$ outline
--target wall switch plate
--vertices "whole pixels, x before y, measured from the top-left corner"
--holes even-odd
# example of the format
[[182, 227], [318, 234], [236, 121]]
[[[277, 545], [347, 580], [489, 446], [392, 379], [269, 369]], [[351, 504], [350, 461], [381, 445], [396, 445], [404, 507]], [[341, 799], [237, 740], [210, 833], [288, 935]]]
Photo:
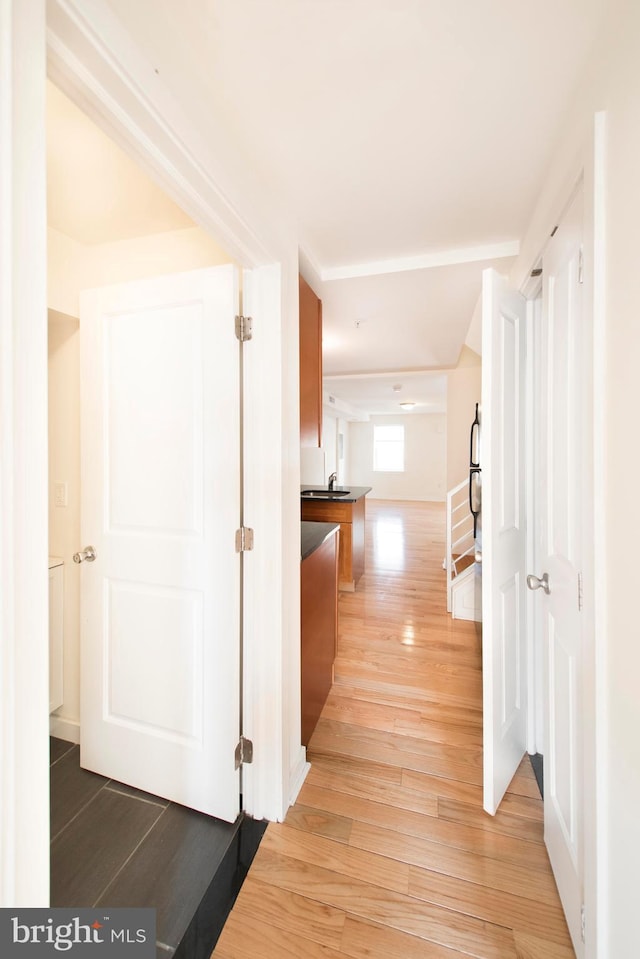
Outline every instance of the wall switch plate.
[[68, 507], [68, 482], [59, 482], [54, 484], [54, 501], [56, 507]]

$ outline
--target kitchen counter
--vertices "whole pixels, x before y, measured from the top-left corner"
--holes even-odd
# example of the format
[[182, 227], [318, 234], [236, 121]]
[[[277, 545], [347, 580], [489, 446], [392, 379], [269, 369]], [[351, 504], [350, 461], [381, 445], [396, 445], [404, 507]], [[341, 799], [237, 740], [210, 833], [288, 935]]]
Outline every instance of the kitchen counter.
[[[301, 486], [301, 497], [303, 501], [312, 501], [349, 502], [353, 503], [365, 496], [371, 491], [372, 487], [344, 486], [336, 486], [333, 491], [328, 491], [328, 486], [324, 485], [313, 485], [310, 484]], [[320, 491], [325, 495], [315, 496], [302, 496], [302, 492], [306, 490]], [[341, 491], [347, 491], [344, 495], [340, 495]], [[331, 496], [331, 492], [335, 494]]]
[[307, 521], [301, 521], [301, 559], [304, 560], [322, 544], [333, 532], [339, 528], [339, 524], [327, 522]]
[[[365, 557], [365, 498], [372, 488], [368, 487], [338, 487], [330, 493], [327, 486], [312, 486], [301, 486], [301, 490], [312, 489], [329, 495], [306, 496], [301, 494], [301, 520], [306, 521], [317, 521], [321, 523], [340, 523], [339, 552], [339, 589], [353, 592], [359, 580], [364, 573]], [[339, 494], [341, 490], [348, 490], [344, 496], [332, 494]]]

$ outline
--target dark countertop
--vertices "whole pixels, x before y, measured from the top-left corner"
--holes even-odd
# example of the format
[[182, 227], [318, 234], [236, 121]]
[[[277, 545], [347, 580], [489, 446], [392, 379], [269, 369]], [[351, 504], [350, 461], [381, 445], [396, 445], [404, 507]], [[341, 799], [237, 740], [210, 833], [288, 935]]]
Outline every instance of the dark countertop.
[[[338, 492], [345, 489], [349, 491], [347, 495], [337, 496], [328, 496], [316, 497], [308, 496], [302, 497], [303, 501], [313, 501], [320, 502], [324, 501], [335, 502], [354, 502], [363, 497], [371, 491], [372, 487], [344, 486], [336, 486], [333, 492]], [[328, 491], [328, 486], [319, 484], [301, 485], [301, 492], [308, 489]]]
[[308, 521], [301, 521], [301, 559], [303, 560], [318, 548], [331, 535], [339, 528], [340, 524]]

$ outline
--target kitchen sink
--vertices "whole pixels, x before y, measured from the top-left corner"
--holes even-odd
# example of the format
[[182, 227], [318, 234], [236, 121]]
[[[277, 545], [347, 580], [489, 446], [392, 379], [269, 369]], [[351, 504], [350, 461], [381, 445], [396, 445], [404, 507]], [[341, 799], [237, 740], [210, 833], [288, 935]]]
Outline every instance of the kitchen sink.
[[349, 495], [351, 491], [349, 490], [336, 490], [328, 491], [330, 490], [307, 489], [301, 492], [301, 495], [306, 497], [329, 498], [339, 497]]

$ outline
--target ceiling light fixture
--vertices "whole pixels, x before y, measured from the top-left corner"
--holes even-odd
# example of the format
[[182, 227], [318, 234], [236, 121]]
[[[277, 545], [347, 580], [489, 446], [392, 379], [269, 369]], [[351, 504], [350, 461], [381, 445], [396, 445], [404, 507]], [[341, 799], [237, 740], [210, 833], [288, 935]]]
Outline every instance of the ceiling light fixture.
[[403, 402], [399, 404], [402, 409], [406, 411], [407, 411], [413, 408], [416, 404], [413, 402]]
[[401, 384], [397, 384], [392, 387], [392, 391], [396, 393], [400, 392], [402, 390], [402, 386]]

